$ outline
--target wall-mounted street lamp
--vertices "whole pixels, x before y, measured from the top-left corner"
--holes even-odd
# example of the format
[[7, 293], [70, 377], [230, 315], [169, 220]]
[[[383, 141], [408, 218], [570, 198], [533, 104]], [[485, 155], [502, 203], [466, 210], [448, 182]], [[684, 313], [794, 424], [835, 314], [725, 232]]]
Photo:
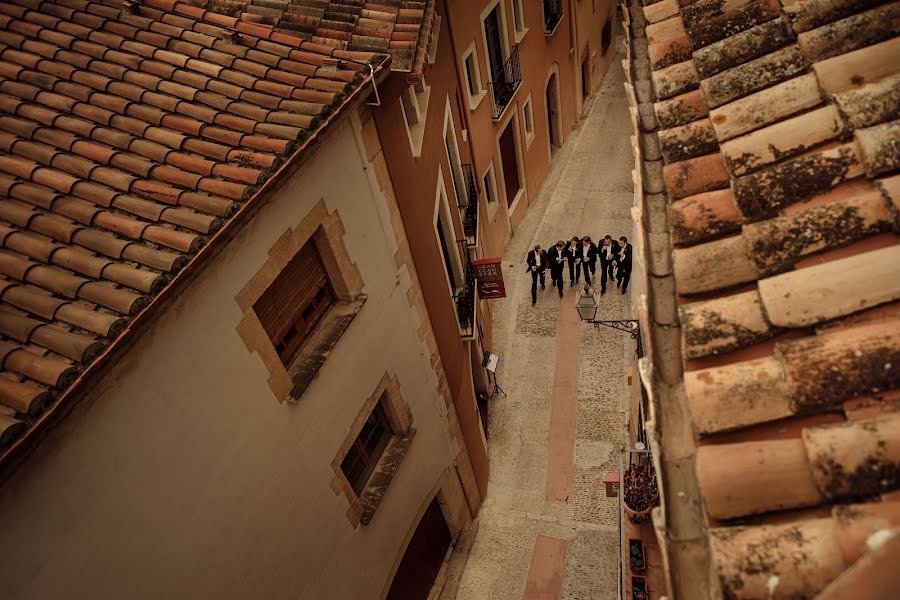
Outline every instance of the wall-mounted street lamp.
[[597, 326], [601, 325], [629, 333], [633, 339], [637, 339], [639, 334], [639, 322], [636, 320], [597, 320], [596, 318], [599, 307], [598, 294], [589, 286], [585, 284], [584, 288], [576, 293], [576, 304], [575, 306], [581, 320]]

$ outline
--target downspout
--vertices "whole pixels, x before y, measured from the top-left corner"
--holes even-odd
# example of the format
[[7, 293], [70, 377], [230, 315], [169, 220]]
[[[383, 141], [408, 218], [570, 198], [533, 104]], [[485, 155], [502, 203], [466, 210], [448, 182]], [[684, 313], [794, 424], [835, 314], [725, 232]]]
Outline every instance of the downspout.
[[578, 48], [577, 21], [577, 7], [576, 0], [569, 0], [570, 39], [571, 47], [570, 54], [576, 57], [576, 64], [577, 66]]

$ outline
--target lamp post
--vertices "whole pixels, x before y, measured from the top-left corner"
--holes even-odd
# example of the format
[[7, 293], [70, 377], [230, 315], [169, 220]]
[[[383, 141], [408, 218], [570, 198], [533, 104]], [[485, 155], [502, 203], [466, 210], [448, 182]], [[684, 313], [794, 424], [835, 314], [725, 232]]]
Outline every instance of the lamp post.
[[632, 339], [637, 339], [639, 334], [639, 322], [636, 320], [597, 320], [596, 318], [599, 305], [597, 294], [591, 287], [585, 284], [583, 290], [576, 292], [576, 302], [575, 306], [581, 320], [596, 326], [601, 325], [629, 333]]

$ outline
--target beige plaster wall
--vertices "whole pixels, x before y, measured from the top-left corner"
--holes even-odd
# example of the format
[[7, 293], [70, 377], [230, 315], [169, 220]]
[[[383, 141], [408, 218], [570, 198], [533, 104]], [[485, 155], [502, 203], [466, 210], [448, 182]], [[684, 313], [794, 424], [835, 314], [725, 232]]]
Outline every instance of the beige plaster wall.
[[[0, 599], [224, 599], [373, 598], [384, 590], [423, 508], [437, 492], [454, 535], [469, 515], [453, 461], [461, 446], [448, 431], [447, 405], [440, 395], [427, 349], [417, 333], [421, 323], [409, 300], [409, 272], [394, 265], [398, 244], [389, 207], [364, 156], [356, 115], [339, 123], [305, 164], [132, 349], [0, 489]], [[346, 232], [343, 242], [361, 277], [368, 300], [298, 403], [278, 402], [268, 382], [270, 376], [259, 355], [250, 352], [236, 329], [243, 315], [234, 297], [263, 266], [272, 247], [288, 228], [295, 228], [320, 200], [340, 217]], [[410, 406], [417, 434], [370, 525], [355, 528], [348, 519], [348, 499], [332, 489], [332, 462], [358, 412], [386, 374], [399, 379], [401, 395]]]

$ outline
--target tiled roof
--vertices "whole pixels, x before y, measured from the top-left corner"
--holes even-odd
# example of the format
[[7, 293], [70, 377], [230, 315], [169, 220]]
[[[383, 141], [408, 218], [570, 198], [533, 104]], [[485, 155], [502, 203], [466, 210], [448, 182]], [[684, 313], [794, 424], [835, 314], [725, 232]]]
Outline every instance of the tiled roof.
[[686, 392], [697, 449], [696, 474], [710, 531], [713, 563], [725, 598], [813, 598], [845, 571], [850, 576], [870, 534], [900, 525], [900, 303], [900, 36], [900, 1], [857, 0], [647, 0], [631, 3], [631, 66], [643, 194], [649, 203], [664, 202], [668, 236], [651, 253], [650, 275], [674, 280]]
[[392, 69], [397, 70], [416, 70], [421, 68], [430, 43], [431, 29], [435, 13], [433, 0], [191, 0], [192, 4], [205, 7], [212, 11], [236, 17], [243, 21], [268, 25], [279, 31], [292, 34], [311, 42], [342, 49], [388, 53], [392, 56]]
[[16, 0], [0, 3], [0, 346], [0, 449], [7, 447], [46, 413], [114, 339], [120, 338], [135, 315], [152, 302], [213, 235], [236, 219], [281, 163], [301, 150], [361, 85], [375, 56], [317, 45], [172, 0], [151, 0], [125, 5], [119, 0]]

